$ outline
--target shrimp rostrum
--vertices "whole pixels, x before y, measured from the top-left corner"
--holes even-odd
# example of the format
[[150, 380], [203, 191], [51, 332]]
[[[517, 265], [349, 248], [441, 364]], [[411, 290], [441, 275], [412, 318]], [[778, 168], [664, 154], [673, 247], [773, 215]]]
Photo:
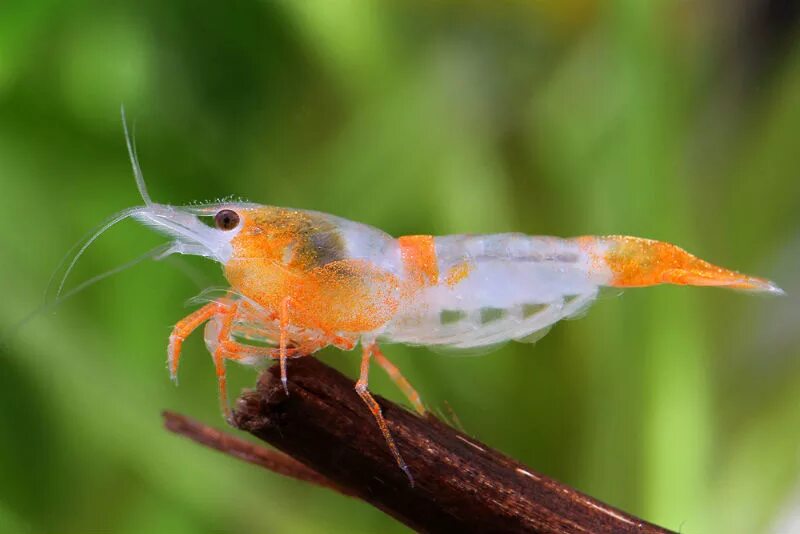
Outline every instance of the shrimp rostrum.
[[555, 323], [584, 311], [604, 286], [620, 288], [669, 284], [725, 287], [756, 292], [783, 293], [774, 283], [712, 265], [673, 245], [653, 240], [622, 236], [559, 238], [518, 234], [429, 236], [418, 235], [395, 238], [376, 228], [319, 212], [236, 202], [179, 208], [150, 201], [133, 155], [135, 176], [146, 205], [126, 210], [118, 219], [129, 216], [174, 239], [164, 254], [175, 253], [204, 256], [220, 263], [229, 286], [175, 325], [168, 344], [168, 370], [176, 380], [182, 343], [195, 330], [205, 324], [205, 340], [215, 363], [222, 413], [229, 415], [225, 375], [225, 362], [256, 363], [270, 358], [279, 362], [282, 381], [286, 388], [287, 359], [307, 356], [330, 345], [346, 350], [361, 346], [361, 370], [355, 389], [375, 418], [398, 465], [412, 478], [393, 440], [379, 406], [368, 390], [368, 370], [373, 359], [392, 377], [420, 415], [426, 411], [417, 393], [379, 349], [381, 342], [464, 349], [487, 347], [510, 340], [531, 341]]

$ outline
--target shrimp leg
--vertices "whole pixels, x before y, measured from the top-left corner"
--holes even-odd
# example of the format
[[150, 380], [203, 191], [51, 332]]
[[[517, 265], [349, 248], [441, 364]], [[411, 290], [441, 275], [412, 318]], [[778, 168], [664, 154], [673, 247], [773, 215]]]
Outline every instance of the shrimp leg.
[[215, 301], [207, 304], [193, 312], [181, 320], [175, 325], [169, 338], [168, 351], [168, 365], [171, 379], [177, 384], [177, 376], [180, 356], [183, 342], [190, 334], [204, 323], [220, 313], [225, 311], [229, 304], [223, 301]]
[[[261, 358], [276, 360], [280, 360], [280, 353], [279, 349], [249, 345], [230, 339], [219, 340], [219, 346], [227, 359], [238, 360], [253, 360]], [[318, 347], [307, 346], [309, 347], [287, 347], [286, 352], [286, 359], [292, 359], [302, 357], [312, 354]]]
[[207, 339], [216, 335], [216, 346], [213, 352], [213, 357], [218, 383], [218, 393], [221, 412], [226, 420], [232, 422], [230, 405], [227, 393], [227, 384], [225, 364], [225, 359], [238, 360], [242, 358], [242, 354], [226, 350], [225, 341], [231, 337], [231, 331], [238, 307], [238, 304], [234, 302], [223, 311], [214, 317], [207, 325], [205, 335], [207, 343], [211, 340]]
[[289, 298], [287, 297], [281, 301], [280, 320], [279, 349], [279, 359], [282, 385], [287, 396], [289, 395], [288, 386], [286, 361], [287, 359], [288, 332], [288, 312]]
[[417, 391], [415, 389], [402, 374], [398, 368], [389, 360], [386, 357], [379, 348], [377, 344], [373, 344], [372, 354], [377, 362], [384, 370], [412, 404], [419, 415], [426, 415], [426, 410]]
[[227, 392], [227, 385], [225, 365], [226, 360], [240, 360], [256, 357], [267, 357], [273, 359], [281, 359], [282, 380], [286, 389], [285, 379], [286, 359], [290, 357], [297, 357], [312, 353], [309, 351], [304, 351], [300, 348], [283, 346], [280, 350], [246, 345], [236, 341], [231, 337], [231, 333], [236, 315], [238, 304], [233, 302], [224, 312], [217, 315], [207, 324], [205, 335], [207, 345], [212, 351], [218, 382], [218, 392], [221, 411], [226, 420], [231, 421], [231, 412]]
[[368, 407], [373, 415], [394, 458], [400, 468], [407, 476], [411, 485], [414, 486], [414, 480], [406, 463], [402, 457], [397, 447], [382, 413], [380, 406], [368, 390], [368, 379], [370, 359], [376, 347], [375, 343], [364, 344], [363, 349], [360, 376], [356, 384], [355, 389], [357, 393]]

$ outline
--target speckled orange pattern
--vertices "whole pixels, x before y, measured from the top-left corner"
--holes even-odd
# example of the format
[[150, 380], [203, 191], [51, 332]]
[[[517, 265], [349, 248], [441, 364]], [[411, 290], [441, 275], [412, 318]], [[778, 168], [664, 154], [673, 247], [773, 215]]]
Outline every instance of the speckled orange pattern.
[[[340, 333], [369, 331], [378, 328], [392, 317], [398, 305], [396, 276], [364, 260], [352, 259], [335, 260], [321, 265], [318, 235], [325, 233], [328, 237], [337, 230], [322, 217], [315, 218], [312, 214], [278, 208], [266, 208], [245, 213], [244, 227], [232, 242], [234, 249], [233, 257], [225, 266], [226, 276], [235, 290], [246, 295], [268, 310], [278, 310], [288, 298], [288, 323], [295, 326], [319, 330], [330, 336]], [[329, 259], [335, 253], [335, 240], [329, 240], [333, 249], [325, 252]]]
[[770, 284], [766, 280], [749, 276], [714, 265], [699, 258], [672, 244], [653, 240], [624, 236], [609, 236], [601, 239], [610, 246], [605, 254], [605, 259], [613, 274], [611, 285], [615, 287], [636, 287], [668, 283], [682, 285], [711, 286], [722, 286], [741, 289], [762, 289]]
[[447, 285], [452, 288], [467, 277], [468, 277], [474, 268], [472, 264], [468, 262], [464, 262], [453, 266], [448, 270], [445, 280]]
[[398, 238], [398, 243], [400, 247], [403, 263], [410, 280], [411, 280], [419, 287], [427, 285], [437, 285], [439, 281], [439, 272], [435, 249], [435, 245], [433, 236], [427, 235], [414, 235], [412, 236], [403, 236]]

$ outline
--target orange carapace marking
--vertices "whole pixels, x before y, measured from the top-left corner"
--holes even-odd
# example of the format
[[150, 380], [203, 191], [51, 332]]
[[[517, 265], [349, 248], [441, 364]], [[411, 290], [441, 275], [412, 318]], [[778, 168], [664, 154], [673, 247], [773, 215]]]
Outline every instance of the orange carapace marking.
[[403, 236], [398, 238], [403, 264], [411, 280], [419, 287], [427, 285], [438, 285], [439, 272], [435, 249], [434, 238], [429, 235], [414, 235], [412, 236]]
[[[394, 275], [363, 259], [339, 258], [343, 245], [337, 241], [335, 227], [324, 218], [299, 211], [276, 208], [264, 208], [243, 221], [241, 232], [231, 241], [238, 254], [225, 264], [225, 273], [231, 285], [268, 310], [280, 310], [286, 298], [290, 298], [291, 303], [284, 319], [286, 324], [320, 331], [332, 339], [340, 332], [363, 332], [378, 328], [392, 317], [398, 306], [395, 290], [398, 284]], [[322, 252], [314, 238], [321, 234], [329, 237]]]

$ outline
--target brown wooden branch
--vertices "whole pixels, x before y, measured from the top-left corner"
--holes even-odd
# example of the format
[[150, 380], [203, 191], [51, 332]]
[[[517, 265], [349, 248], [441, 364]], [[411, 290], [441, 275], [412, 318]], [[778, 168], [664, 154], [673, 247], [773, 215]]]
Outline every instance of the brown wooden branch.
[[166, 428], [175, 433], [186, 437], [196, 442], [271, 471], [275, 473], [336, 491], [344, 495], [353, 496], [351, 492], [337, 485], [311, 469], [289, 456], [276, 450], [266, 448], [208, 426], [186, 416], [165, 410], [162, 414]]
[[289, 397], [284, 394], [276, 366], [262, 374], [255, 391], [246, 392], [238, 401], [234, 417], [236, 425], [288, 454], [327, 480], [366, 501], [414, 529], [425, 532], [664, 533], [668, 531], [625, 513], [540, 474], [431, 417], [421, 418], [384, 399], [377, 397], [389, 426], [416, 482], [414, 488], [394, 461], [370, 413], [356, 394], [351, 380], [313, 358], [302, 358], [291, 362], [289, 369]]

